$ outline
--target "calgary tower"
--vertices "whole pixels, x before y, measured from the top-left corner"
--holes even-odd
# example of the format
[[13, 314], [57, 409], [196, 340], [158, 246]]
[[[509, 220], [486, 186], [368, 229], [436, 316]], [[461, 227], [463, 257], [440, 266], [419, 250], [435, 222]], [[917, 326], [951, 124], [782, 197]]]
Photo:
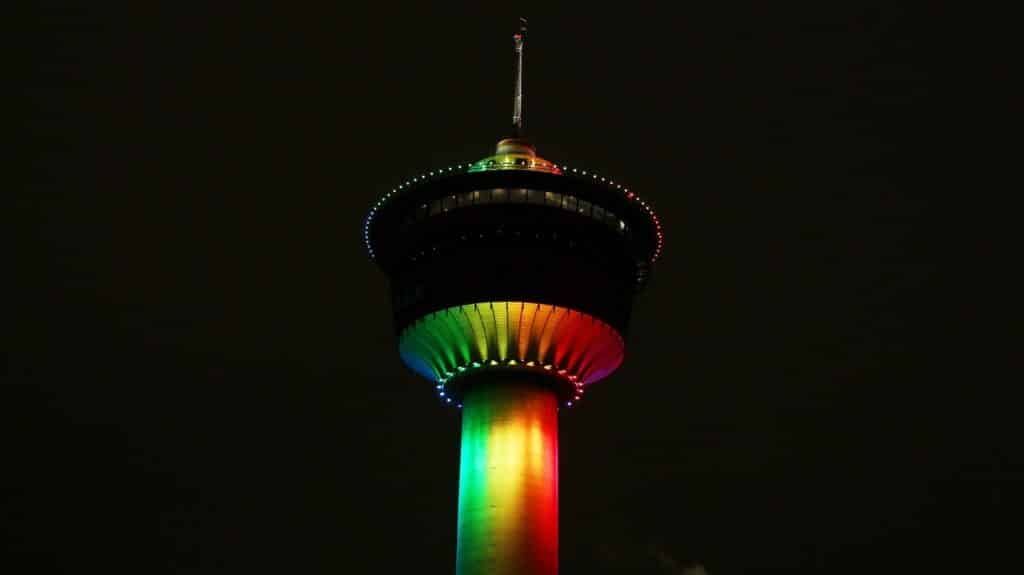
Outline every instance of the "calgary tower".
[[647, 282], [652, 266], [662, 251], [662, 229], [650, 205], [623, 184], [593, 172], [554, 163], [540, 157], [523, 133], [523, 54], [526, 28], [524, 19], [514, 37], [515, 83], [512, 137], [499, 141], [494, 154], [474, 163], [446, 166], [415, 177], [391, 189], [370, 210], [362, 233], [370, 256], [388, 276], [400, 356], [404, 364], [433, 384], [442, 403], [461, 410], [462, 422], [458, 508], [456, 573], [460, 575], [552, 575], [558, 572], [558, 411], [578, 404], [592, 384], [612, 374], [622, 364], [633, 298]]

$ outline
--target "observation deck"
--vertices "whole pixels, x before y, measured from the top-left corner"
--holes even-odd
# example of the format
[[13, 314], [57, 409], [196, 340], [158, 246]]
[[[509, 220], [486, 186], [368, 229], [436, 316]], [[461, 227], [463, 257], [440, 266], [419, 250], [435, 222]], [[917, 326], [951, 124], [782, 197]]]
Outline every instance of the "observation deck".
[[390, 277], [395, 330], [399, 335], [401, 357], [410, 368], [433, 381], [446, 402], [460, 402], [457, 382], [467, 370], [533, 370], [562, 382], [555, 386], [566, 403], [578, 398], [585, 386], [610, 374], [622, 362], [633, 297], [645, 284], [664, 244], [660, 223], [649, 204], [623, 184], [593, 172], [554, 163], [540, 157], [528, 142], [515, 138], [500, 141], [493, 155], [473, 163], [451, 166], [414, 177], [391, 190], [371, 209], [363, 230], [368, 253]]

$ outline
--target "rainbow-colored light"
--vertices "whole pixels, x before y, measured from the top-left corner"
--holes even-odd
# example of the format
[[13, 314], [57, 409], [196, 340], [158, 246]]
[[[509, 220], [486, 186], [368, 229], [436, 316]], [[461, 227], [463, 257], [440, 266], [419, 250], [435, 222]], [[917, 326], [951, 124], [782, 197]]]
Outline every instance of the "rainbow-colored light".
[[400, 355], [408, 367], [440, 385], [466, 371], [476, 368], [492, 366], [540, 368], [571, 381], [580, 387], [606, 377], [621, 364], [624, 354], [624, 342], [618, 331], [608, 324], [590, 315], [564, 307], [547, 304], [516, 301], [499, 301], [469, 304], [447, 308], [424, 316], [401, 332], [399, 346]]
[[463, 413], [458, 509], [458, 541], [456, 575], [490, 575], [555, 574], [558, 570], [558, 475], [557, 398], [550, 390], [527, 383], [521, 385], [506, 383], [476, 387], [467, 393]]

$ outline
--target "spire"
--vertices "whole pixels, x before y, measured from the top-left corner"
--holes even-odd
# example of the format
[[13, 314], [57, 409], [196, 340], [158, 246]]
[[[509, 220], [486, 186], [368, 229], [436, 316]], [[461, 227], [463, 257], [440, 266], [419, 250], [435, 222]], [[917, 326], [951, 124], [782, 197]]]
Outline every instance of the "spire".
[[520, 31], [513, 36], [515, 44], [515, 84], [514, 101], [513, 124], [513, 138], [520, 138], [523, 134], [523, 49], [525, 38], [527, 19], [519, 17]]
[[523, 50], [527, 22], [525, 18], [520, 18], [520, 29], [513, 37], [515, 45], [515, 80], [513, 122], [513, 137], [501, 139], [497, 144], [494, 155], [475, 162], [469, 167], [468, 172], [475, 172], [501, 170], [520, 170], [549, 173], [558, 175], [562, 173], [558, 166], [536, 154], [536, 150], [523, 136]]

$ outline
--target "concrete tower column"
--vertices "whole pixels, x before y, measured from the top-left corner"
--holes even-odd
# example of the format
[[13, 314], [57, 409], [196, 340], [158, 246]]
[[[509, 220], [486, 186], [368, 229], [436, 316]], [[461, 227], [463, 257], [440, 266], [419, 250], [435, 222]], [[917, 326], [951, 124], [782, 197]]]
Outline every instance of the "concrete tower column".
[[556, 575], [558, 571], [558, 469], [557, 398], [554, 391], [524, 378], [521, 382], [489, 382], [484, 380], [468, 386], [463, 400], [458, 513], [457, 575]]

